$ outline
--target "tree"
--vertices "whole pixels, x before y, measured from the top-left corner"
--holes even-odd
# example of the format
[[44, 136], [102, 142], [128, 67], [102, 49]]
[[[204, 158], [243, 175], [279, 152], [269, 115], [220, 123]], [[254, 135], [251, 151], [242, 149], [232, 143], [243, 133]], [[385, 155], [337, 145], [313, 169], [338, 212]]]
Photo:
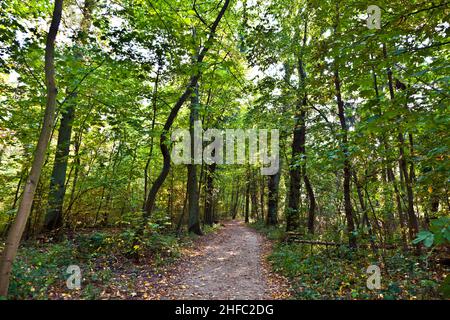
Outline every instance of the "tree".
[[268, 177], [268, 196], [267, 194], [268, 202], [268, 210], [267, 217], [266, 221], [267, 225], [278, 225], [278, 211], [279, 189], [279, 185], [281, 174], [281, 169], [276, 174]]
[[190, 78], [188, 85], [171, 110], [169, 115], [164, 125], [163, 132], [160, 136], [160, 147], [163, 158], [163, 167], [159, 175], [153, 184], [150, 190], [145, 207], [145, 211], [144, 218], [147, 219], [150, 217], [152, 211], [156, 200], [156, 196], [159, 190], [166, 178], [170, 168], [170, 155], [167, 143], [167, 135], [180, 109], [186, 100], [191, 96], [193, 88], [195, 88], [201, 75], [201, 71], [200, 66], [208, 51], [212, 46], [216, 31], [219, 24], [227, 9], [230, 2], [229, 0], [225, 0], [223, 5], [215, 20], [211, 25], [208, 37], [204, 45], [199, 52], [194, 66], [197, 66], [197, 71]]
[[47, 37], [45, 51], [45, 80], [47, 91], [47, 96], [45, 113], [41, 130], [29, 176], [25, 185], [23, 194], [15, 220], [8, 233], [6, 245], [1, 259], [0, 270], [0, 296], [6, 296], [8, 291], [10, 274], [20, 241], [29, 216], [34, 196], [41, 172], [44, 161], [45, 154], [53, 125], [55, 114], [57, 90], [55, 80], [55, 70], [54, 61], [55, 41], [61, 19], [63, 0], [55, 0], [53, 15]]
[[[50, 180], [50, 188], [47, 213], [45, 218], [44, 227], [47, 231], [59, 230], [63, 224], [62, 215], [64, 199], [66, 190], [65, 188], [66, 176], [71, 140], [73, 120], [75, 116], [76, 98], [78, 94], [76, 90], [71, 90], [74, 92], [68, 92], [69, 96], [65, 99], [66, 103], [61, 109], [62, 116], [60, 122], [60, 126], [58, 132], [58, 140], [56, 148], [54, 164], [52, 174]], [[92, 14], [95, 4], [95, 0], [86, 0], [83, 9], [83, 16], [80, 25], [80, 30], [75, 45], [81, 47], [86, 44], [91, 23]], [[76, 59], [81, 59], [81, 53], [75, 51]], [[79, 47], [74, 49], [79, 52]]]
[[216, 192], [214, 186], [214, 177], [217, 165], [214, 163], [210, 165], [207, 165], [206, 174], [206, 178], [205, 199], [204, 220], [206, 225], [212, 226], [214, 222], [214, 208], [216, 197]]
[[[338, 110], [338, 115], [341, 128], [341, 147], [344, 165], [343, 170], [344, 207], [344, 209], [347, 222], [347, 230], [349, 241], [349, 245], [351, 248], [355, 248], [357, 243], [356, 242], [355, 229], [351, 199], [351, 191], [350, 187], [351, 177], [351, 166], [348, 147], [348, 131], [347, 122], [345, 114], [344, 103], [342, 99], [341, 88], [341, 80], [339, 74], [339, 65], [337, 61], [340, 58], [336, 57], [334, 64], [334, 79], [335, 93]], [[334, 29], [335, 35], [339, 35], [340, 12], [339, 3], [336, 3], [336, 19]]]
[[191, 97], [190, 115], [189, 120], [190, 131], [191, 163], [187, 165], [188, 169], [187, 183], [188, 199], [188, 203], [189, 223], [188, 228], [189, 232], [192, 232], [199, 235], [203, 234], [200, 227], [199, 212], [200, 211], [199, 204], [199, 186], [197, 178], [197, 165], [195, 162], [194, 155], [196, 151], [195, 134], [195, 123], [198, 119], [199, 97], [198, 82], [194, 88]]

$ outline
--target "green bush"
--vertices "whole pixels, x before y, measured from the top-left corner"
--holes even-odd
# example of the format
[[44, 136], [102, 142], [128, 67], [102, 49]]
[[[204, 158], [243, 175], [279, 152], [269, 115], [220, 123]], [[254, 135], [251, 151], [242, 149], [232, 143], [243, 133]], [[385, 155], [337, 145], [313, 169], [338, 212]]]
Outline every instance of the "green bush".
[[266, 226], [264, 220], [260, 220], [256, 222], [249, 225], [254, 228], [258, 231], [264, 234], [271, 240], [280, 240], [284, 238], [285, 236], [285, 231], [283, 226]]
[[47, 297], [49, 287], [59, 281], [65, 281], [67, 276], [65, 273], [67, 267], [72, 264], [79, 264], [76, 258], [75, 249], [74, 245], [70, 241], [65, 241], [60, 243], [48, 245], [41, 247], [25, 247], [20, 249], [19, 254], [13, 265], [12, 275], [10, 285], [9, 296], [16, 299], [43, 299]]
[[430, 230], [422, 230], [417, 234], [417, 238], [413, 240], [413, 244], [417, 244], [421, 242], [428, 248], [434, 245], [446, 245], [450, 244], [450, 217], [441, 217], [430, 222]]
[[369, 290], [366, 285], [367, 277], [366, 270], [368, 266], [373, 264], [380, 265], [378, 259], [370, 250], [358, 249], [357, 251], [351, 250], [344, 246], [336, 248], [326, 248], [304, 244], [286, 244], [280, 243], [275, 245], [269, 259], [275, 271], [289, 278], [293, 288], [294, 298], [301, 299], [416, 299], [442, 298], [440, 291], [443, 292], [441, 281], [433, 277], [433, 273], [428, 269], [423, 261], [423, 257], [418, 257], [395, 250], [384, 252], [384, 263], [382, 267], [382, 288], [378, 290]]

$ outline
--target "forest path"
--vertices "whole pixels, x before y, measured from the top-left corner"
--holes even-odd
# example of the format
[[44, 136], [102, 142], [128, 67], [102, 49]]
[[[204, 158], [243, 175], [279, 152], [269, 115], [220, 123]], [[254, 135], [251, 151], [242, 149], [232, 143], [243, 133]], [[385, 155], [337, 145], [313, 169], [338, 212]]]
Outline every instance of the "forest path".
[[286, 287], [279, 278], [275, 278], [270, 272], [264, 258], [268, 243], [263, 236], [239, 221], [228, 221], [223, 223], [224, 227], [218, 233], [207, 235], [203, 245], [198, 250], [199, 254], [187, 260], [179, 267], [170, 287], [160, 299], [271, 299], [285, 295]]

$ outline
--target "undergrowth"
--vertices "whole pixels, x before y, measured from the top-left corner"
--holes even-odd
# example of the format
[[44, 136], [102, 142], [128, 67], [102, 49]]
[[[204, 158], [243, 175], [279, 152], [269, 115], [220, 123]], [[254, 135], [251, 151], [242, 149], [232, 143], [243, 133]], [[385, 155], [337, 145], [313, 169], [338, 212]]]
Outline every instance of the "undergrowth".
[[[170, 265], [180, 258], [183, 247], [191, 245], [196, 236], [185, 233], [178, 235], [170, 229], [164, 221], [153, 221], [149, 223], [143, 232], [138, 228], [138, 221], [131, 221], [115, 228], [95, 230], [79, 230], [72, 234], [64, 236], [62, 241], [55, 242], [51, 239], [41, 239], [38, 243], [29, 241], [22, 245], [14, 262], [9, 291], [8, 299], [49, 299], [49, 292], [58, 287], [66, 289], [66, 281], [70, 275], [66, 271], [68, 266], [73, 265], [79, 266], [82, 272], [82, 286], [78, 296], [83, 299], [94, 299], [98, 297], [102, 288], [111, 281], [116, 267], [125, 265], [132, 270], [134, 264], [150, 264], [155, 273], [159, 272], [160, 268]], [[205, 234], [216, 231], [220, 225], [215, 225], [211, 227], [205, 226], [203, 230]]]
[[[261, 221], [250, 225], [263, 233], [270, 239], [275, 241], [272, 252], [268, 258], [275, 272], [279, 273], [288, 278], [291, 284], [294, 299], [436, 299], [448, 298], [448, 268], [431, 262], [426, 252], [421, 256], [417, 256], [397, 250], [384, 250], [378, 254], [368, 249], [349, 250], [347, 246], [333, 247], [327, 247], [318, 245], [287, 243], [283, 241], [285, 233], [281, 227], [266, 227]], [[371, 289], [367, 288], [367, 281], [371, 273], [367, 273], [367, 268], [371, 265], [376, 265], [380, 267], [381, 275], [381, 289]]]

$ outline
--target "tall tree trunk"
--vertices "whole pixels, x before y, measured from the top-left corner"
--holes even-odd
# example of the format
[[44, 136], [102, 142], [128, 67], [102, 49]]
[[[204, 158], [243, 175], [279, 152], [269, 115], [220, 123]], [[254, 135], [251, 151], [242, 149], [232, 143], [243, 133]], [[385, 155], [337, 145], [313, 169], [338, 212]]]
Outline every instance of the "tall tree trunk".
[[63, 225], [62, 216], [63, 205], [65, 193], [65, 186], [66, 174], [70, 149], [71, 134], [75, 108], [74, 101], [69, 101], [66, 110], [63, 111], [58, 135], [58, 139], [55, 156], [54, 164], [50, 181], [50, 189], [48, 201], [48, 207], [44, 223], [44, 229], [47, 231], [59, 230]]
[[183, 204], [182, 211], [180, 216], [179, 219], [177, 226], [177, 235], [180, 235], [182, 230], [182, 226], [184, 218], [186, 212], [188, 197], [188, 190], [186, 185], [186, 190], [184, 199]]
[[[265, 208], [265, 180], [264, 175], [261, 175], [259, 182], [259, 189], [260, 195], [259, 199], [260, 201], [260, 205], [261, 219], [265, 219], [266, 215]], [[281, 171], [281, 168], [280, 170], [277, 171]]]
[[193, 89], [193, 94], [191, 97], [190, 126], [191, 152], [191, 163], [187, 165], [187, 177], [188, 203], [189, 223], [188, 228], [189, 232], [192, 232], [199, 235], [203, 234], [200, 227], [199, 212], [199, 187], [197, 173], [197, 167], [198, 165], [194, 163], [195, 146], [194, 142], [196, 138], [194, 132], [194, 122], [198, 119], [199, 97], [198, 82]]
[[[298, 101], [296, 108], [295, 117], [296, 117], [292, 147], [292, 160], [290, 172], [290, 187], [289, 191], [288, 220], [287, 230], [295, 230], [298, 226], [299, 205], [300, 197], [300, 179], [303, 178], [307, 192], [309, 205], [308, 216], [308, 229], [309, 233], [314, 233], [314, 221], [316, 204], [313, 189], [307, 174], [306, 167], [306, 111], [307, 103], [306, 80], [306, 75], [303, 58], [303, 51], [306, 45], [308, 28], [307, 19], [304, 19], [304, 27], [302, 48], [298, 57], [297, 66], [298, 73], [300, 80], [298, 91], [299, 92]], [[303, 161], [301, 165], [295, 163], [299, 161]]]
[[[410, 133], [408, 133], [409, 143], [409, 147], [410, 153], [409, 153], [411, 158], [414, 157], [414, 146], [413, 135]], [[416, 181], [415, 170], [413, 161], [410, 161], [410, 172], [409, 176], [411, 183], [415, 183]]]
[[239, 207], [238, 206], [240, 197], [240, 187], [237, 183], [235, 190], [235, 193], [233, 205], [232, 214], [232, 218], [233, 220], [236, 219], [236, 215], [237, 217]]
[[308, 231], [310, 234], [314, 234], [315, 211], [316, 207], [316, 202], [314, 192], [312, 186], [308, 177], [306, 174], [306, 168], [303, 168], [304, 174], [303, 176], [306, 190], [307, 192], [309, 204], [308, 217], [308, 224], [307, 222]]
[[[339, 67], [336, 56], [334, 64], [334, 79], [335, 93], [338, 110], [338, 115], [342, 132], [341, 135], [341, 148], [344, 160], [343, 175], [344, 203], [344, 208], [347, 224], [347, 231], [349, 242], [349, 247], [354, 249], [357, 245], [356, 237], [354, 233], [355, 229], [351, 199], [351, 191], [350, 187], [351, 177], [351, 166], [348, 151], [348, 131], [345, 114], [344, 103], [342, 99], [341, 88], [341, 82], [339, 74]], [[338, 36], [339, 20], [340, 19], [339, 4], [336, 3], [337, 12], [336, 22], [334, 31], [336, 36]]]
[[249, 223], [250, 199], [250, 184], [248, 180], [247, 180], [246, 184], [245, 201], [245, 223]]
[[299, 201], [300, 195], [301, 173], [301, 166], [299, 166], [297, 162], [299, 161], [298, 157], [301, 153], [302, 125], [300, 122], [302, 117], [302, 103], [300, 99], [296, 104], [295, 119], [296, 117], [293, 135], [291, 162], [289, 168], [289, 175], [290, 179], [288, 201], [288, 205], [286, 215], [286, 231], [292, 231], [298, 229], [299, 225]]
[[47, 90], [47, 95], [44, 119], [29, 176], [24, 189], [22, 200], [21, 200], [15, 220], [9, 231], [2, 257], [0, 265], [0, 296], [7, 296], [11, 270], [27, 220], [29, 216], [37, 184], [39, 180], [44, 161], [45, 155], [52, 129], [55, 116], [56, 101], [57, 91], [55, 81], [55, 68], [54, 63], [55, 39], [58, 31], [62, 13], [63, 0], [55, 0], [52, 19], [46, 41], [45, 52], [45, 82]]
[[257, 221], [259, 217], [258, 213], [257, 188], [256, 177], [253, 170], [250, 170], [250, 187], [251, 207], [251, 211], [252, 219], [256, 219]]
[[235, 184], [232, 184], [229, 197], [230, 198], [229, 205], [229, 211], [232, 217], [233, 220], [234, 218], [234, 200], [235, 194], [234, 190], [235, 188]]
[[167, 145], [167, 136], [180, 109], [186, 100], [191, 96], [193, 88], [195, 87], [201, 75], [200, 66], [206, 54], [212, 45], [218, 25], [228, 7], [230, 0], [225, 0], [220, 12], [211, 26], [208, 38], [204, 46], [200, 51], [197, 58], [196, 64], [199, 70], [191, 77], [188, 85], [171, 110], [169, 115], [165, 123], [160, 139], [160, 147], [163, 158], [163, 167], [158, 177], [153, 183], [148, 195], [144, 211], [144, 224], [148, 220], [155, 205], [157, 193], [167, 177], [170, 167], [170, 161], [171, 161], [169, 149]]
[[[70, 149], [72, 129], [72, 125], [75, 114], [76, 99], [78, 92], [73, 92], [68, 98], [66, 106], [61, 112], [62, 114], [60, 124], [53, 168], [50, 180], [50, 190], [48, 200], [48, 207], [44, 223], [44, 229], [47, 231], [59, 230], [63, 225], [62, 212], [66, 188], [65, 187], [66, 174]], [[82, 11], [83, 15], [80, 24], [80, 32], [77, 37], [76, 43], [81, 46], [85, 44], [91, 23], [92, 13], [96, 0], [86, 0]], [[81, 59], [81, 53], [76, 52], [77, 59]]]
[[206, 224], [212, 226], [214, 222], [214, 218], [213, 213], [215, 195], [214, 190], [214, 176], [216, 168], [216, 164], [214, 163], [212, 164], [207, 166], [206, 174], [206, 178], [205, 201], [205, 212], [204, 210], [205, 222]]
[[[300, 140], [300, 153], [302, 157], [302, 163], [301, 170], [305, 187], [308, 197], [309, 206], [308, 211], [308, 220], [307, 225], [309, 234], [314, 234], [314, 226], [315, 214], [316, 202], [313, 189], [307, 174], [306, 159], [307, 158], [306, 153], [306, 116], [307, 96], [305, 84], [306, 86], [306, 75], [303, 58], [301, 54], [298, 60], [298, 72], [300, 76], [303, 91], [302, 109], [300, 113], [300, 120], [299, 118], [300, 128], [299, 132]], [[307, 20], [305, 20], [304, 31], [303, 43], [303, 47], [306, 46], [307, 34]]]
[[354, 233], [355, 229], [354, 223], [353, 212], [351, 201], [351, 192], [350, 185], [351, 173], [351, 169], [350, 160], [348, 154], [348, 129], [346, 123], [344, 104], [341, 94], [341, 86], [338, 67], [336, 66], [334, 73], [334, 77], [335, 91], [337, 101], [338, 109], [338, 114], [340, 122], [342, 132], [341, 137], [341, 144], [342, 152], [344, 159], [343, 177], [344, 199], [344, 209], [347, 222], [347, 230], [349, 241], [349, 246], [354, 249], [357, 245], [356, 240]]
[[[281, 174], [281, 169], [275, 174], [268, 177], [268, 208], [267, 219], [266, 221], [267, 225], [278, 225], [278, 218], [277, 216], [278, 212], [279, 190], [279, 185]], [[281, 167], [281, 162], [279, 166]]]

